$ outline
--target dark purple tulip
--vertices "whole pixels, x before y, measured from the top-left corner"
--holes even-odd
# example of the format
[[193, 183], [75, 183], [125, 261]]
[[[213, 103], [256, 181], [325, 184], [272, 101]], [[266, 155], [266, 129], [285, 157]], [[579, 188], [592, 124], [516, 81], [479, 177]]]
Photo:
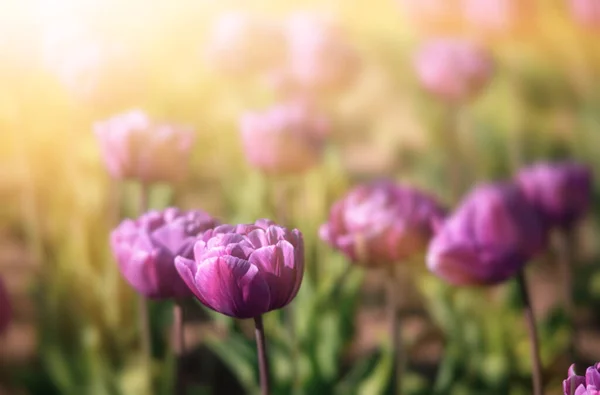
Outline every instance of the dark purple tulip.
[[563, 387], [564, 395], [600, 395], [600, 363], [598, 363], [593, 366], [587, 368], [585, 376], [579, 376], [575, 374], [574, 365], [569, 368], [568, 374], [568, 378], [563, 381]]
[[175, 208], [168, 208], [162, 211], [151, 211], [134, 220], [126, 219], [111, 233], [111, 247], [122, 274], [129, 284], [138, 292], [146, 297], [158, 299], [191, 297], [193, 295], [177, 273], [174, 261], [176, 256], [193, 258], [193, 245], [197, 238], [205, 231], [218, 225], [217, 220], [201, 210], [181, 211]]
[[255, 224], [222, 225], [206, 232], [195, 244], [193, 259], [181, 256], [176, 258], [176, 266], [179, 273], [189, 288], [204, 305], [220, 313], [237, 318], [253, 318], [275, 309], [279, 309], [290, 303], [296, 295], [302, 282], [304, 267], [304, 246], [302, 234], [296, 229], [290, 231], [268, 220], [258, 220]]
[[12, 309], [10, 299], [2, 278], [0, 278], [0, 335], [2, 335], [6, 330], [12, 318]]
[[353, 261], [368, 266], [377, 266], [391, 264], [408, 258], [412, 255], [424, 250], [432, 234], [435, 223], [441, 221], [444, 215], [444, 211], [433, 198], [422, 192], [412, 188], [400, 186], [388, 181], [381, 181], [359, 186], [350, 191], [347, 195], [332, 206], [328, 222], [320, 228], [320, 238], [338, 249]]
[[591, 204], [592, 177], [590, 168], [584, 165], [572, 162], [561, 162], [559, 163], [539, 163], [520, 171], [517, 177], [519, 185], [530, 202], [540, 213], [549, 226], [568, 227], [585, 214]]
[[511, 183], [500, 183], [480, 186], [471, 192], [441, 227], [430, 244], [427, 257], [428, 268], [435, 274], [454, 285], [493, 285], [504, 281], [517, 274], [530, 258], [542, 248], [545, 242], [545, 233], [537, 213], [516, 185]]

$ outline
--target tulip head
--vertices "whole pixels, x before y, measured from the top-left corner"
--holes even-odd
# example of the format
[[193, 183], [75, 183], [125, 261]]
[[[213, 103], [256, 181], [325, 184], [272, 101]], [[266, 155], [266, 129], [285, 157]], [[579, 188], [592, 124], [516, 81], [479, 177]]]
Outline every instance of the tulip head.
[[568, 374], [568, 378], [563, 381], [563, 389], [564, 395], [600, 395], [600, 362], [594, 365], [587, 368], [585, 376], [579, 376], [575, 374], [574, 365], [569, 368]]
[[192, 294], [175, 269], [175, 257], [180, 256], [192, 258], [194, 241], [204, 232], [218, 224], [216, 220], [205, 212], [199, 210], [187, 211], [181, 211], [175, 208], [168, 208], [162, 211], [151, 211], [134, 220], [126, 219], [112, 232], [110, 238], [112, 250], [124, 278], [139, 293], [149, 298], [158, 299], [191, 297]]
[[302, 234], [297, 230], [288, 230], [268, 220], [260, 220], [255, 223], [234, 226], [230, 225], [222, 225], [206, 232], [195, 244], [193, 258], [176, 257], [176, 267], [181, 277], [200, 302], [211, 309], [228, 316], [239, 318], [252, 318], [285, 306], [291, 302], [296, 295], [302, 282], [304, 267], [304, 246]]
[[316, 164], [320, 160], [325, 143], [325, 139], [329, 131], [329, 122], [325, 117], [317, 113], [308, 105], [298, 102], [290, 102], [275, 106], [263, 112], [246, 113], [241, 120], [240, 125], [243, 147], [247, 158], [251, 165], [265, 173], [274, 174], [299, 173], [308, 169]]
[[445, 213], [441, 207], [433, 198], [418, 190], [397, 185], [389, 181], [380, 181], [354, 188], [347, 195], [332, 206], [328, 222], [320, 227], [320, 237], [334, 248], [338, 249], [352, 261], [367, 266], [382, 266], [404, 260], [425, 249], [436, 223], [441, 221]]
[[430, 271], [453, 285], [493, 285], [504, 281], [518, 273], [532, 256], [541, 250], [545, 242], [544, 228], [536, 211], [529, 203], [516, 185], [507, 183], [481, 185], [470, 193], [451, 216], [446, 220], [430, 243], [427, 256], [427, 265]]
[[494, 64], [491, 54], [473, 42], [453, 39], [438, 39], [429, 42], [417, 53], [415, 67], [420, 81], [425, 90], [444, 101], [452, 103], [467, 101], [475, 96], [486, 86], [494, 71]]
[[569, 227], [584, 215], [591, 205], [592, 179], [591, 169], [585, 165], [572, 162], [560, 162], [558, 163], [539, 163], [521, 170], [517, 176], [517, 180], [523, 192], [532, 205], [538, 210], [548, 226]]
[[101, 152], [108, 170], [113, 177], [119, 179], [135, 179], [144, 183], [177, 181], [187, 174], [188, 162], [194, 138], [193, 132], [187, 128], [163, 123], [155, 123], [142, 110], [134, 110], [113, 117], [107, 120], [94, 124], [94, 130], [100, 144]]

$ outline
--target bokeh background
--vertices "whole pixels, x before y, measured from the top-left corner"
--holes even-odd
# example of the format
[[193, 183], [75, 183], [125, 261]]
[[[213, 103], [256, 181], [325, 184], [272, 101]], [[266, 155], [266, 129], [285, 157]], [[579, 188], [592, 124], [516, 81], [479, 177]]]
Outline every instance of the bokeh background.
[[[151, 207], [201, 208], [228, 222], [253, 222], [256, 218], [284, 216], [287, 223], [304, 231], [307, 247], [307, 275], [294, 307], [298, 347], [292, 347], [280, 318], [274, 313], [266, 322], [273, 369], [274, 391], [278, 394], [384, 394], [389, 391], [390, 360], [383, 303], [383, 273], [355, 268], [318, 238], [318, 227], [326, 220], [331, 203], [355, 184], [386, 176], [436, 193], [449, 207], [457, 202], [446, 174], [449, 162], [459, 166], [461, 193], [479, 181], [509, 178], [519, 166], [542, 159], [576, 158], [600, 171], [600, 4], [593, 2], [589, 20], [578, 19], [567, 0], [498, 1], [504, 8], [482, 10], [467, 21], [459, 2], [373, 0], [289, 1], [264, 0], [92, 1], [6, 0], [0, 4], [0, 270], [12, 300], [14, 315], [5, 337], [0, 338], [0, 394], [133, 395], [146, 393], [138, 342], [134, 293], [122, 279], [108, 248], [108, 233], [124, 217], [134, 215], [138, 185], [112, 181], [105, 171], [92, 123], [137, 107], [156, 118], [192, 126], [197, 133], [189, 176], [176, 185], [153, 188]], [[248, 165], [240, 141], [239, 120], [244, 111], [265, 109], [286, 99], [291, 91], [274, 75], [223, 66], [214, 50], [212, 27], [226, 11], [245, 11], [275, 23], [283, 23], [296, 11], [321, 14], [338, 29], [340, 43], [352, 56], [334, 59], [334, 75], [351, 74], [342, 84], [312, 95], [315, 105], [332, 120], [332, 130], [321, 163], [305, 173], [278, 177], [265, 175]], [[528, 394], [531, 366], [516, 286], [511, 283], [490, 289], [454, 289], [426, 272], [422, 257], [409, 264], [401, 288], [404, 339], [409, 351], [405, 394]], [[221, 317], [191, 305], [185, 336], [190, 349], [184, 358], [191, 394], [254, 393], [258, 384], [251, 325]], [[451, 106], [420, 87], [413, 56], [425, 42], [435, 37], [468, 37], [488, 49], [496, 61], [492, 78], [476, 97]], [[538, 321], [548, 394], [559, 393], [570, 362], [566, 353], [570, 334], [563, 309], [563, 293], [555, 255], [550, 251], [528, 267]], [[600, 360], [600, 263], [598, 213], [600, 200], [596, 197], [592, 212], [577, 229], [575, 290], [578, 353], [587, 363]], [[152, 303], [153, 350], [155, 357], [155, 393], [169, 394], [173, 359], [168, 350], [169, 302]], [[277, 52], [277, 47], [255, 37], [244, 44], [253, 51]], [[278, 205], [280, 192], [288, 196], [285, 214]], [[448, 140], [449, 124], [455, 125], [454, 138]]]

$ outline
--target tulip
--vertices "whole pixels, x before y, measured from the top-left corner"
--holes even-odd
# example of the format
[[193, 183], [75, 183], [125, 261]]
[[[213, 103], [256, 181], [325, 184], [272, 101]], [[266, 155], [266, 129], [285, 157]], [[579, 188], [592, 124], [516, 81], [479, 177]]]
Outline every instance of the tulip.
[[563, 389], [564, 395], [596, 395], [600, 394], [600, 363], [596, 363], [596, 364], [587, 368], [585, 376], [578, 376], [575, 372], [575, 366], [572, 364], [568, 371], [568, 378], [563, 381]]
[[516, 185], [508, 184], [490, 184], [481, 186], [472, 191], [441, 227], [429, 246], [427, 257], [428, 268], [435, 274], [454, 285], [493, 285], [503, 282], [517, 274], [534, 254], [540, 251], [545, 241], [543, 227], [537, 214]]
[[200, 210], [187, 211], [181, 211], [175, 208], [168, 208], [162, 211], [151, 211], [144, 214], [136, 220], [126, 219], [112, 232], [110, 238], [112, 250], [124, 278], [137, 292], [149, 298], [158, 299], [174, 298], [178, 299], [194, 296], [180, 277], [175, 267], [175, 257], [193, 258], [193, 247], [196, 240], [202, 233], [216, 226], [218, 222], [208, 214]]
[[223, 72], [238, 75], [269, 70], [280, 65], [283, 61], [285, 56], [285, 38], [280, 26], [258, 15], [236, 11], [226, 13], [220, 16], [212, 28], [208, 50], [209, 61], [218, 69]]
[[423, 46], [417, 54], [415, 65], [418, 76], [423, 87], [429, 92], [444, 101], [451, 103], [464, 102], [474, 97], [487, 85], [494, 71], [494, 63], [490, 53], [472, 42], [455, 39], [436, 39]]
[[322, 225], [319, 232], [321, 239], [339, 250], [351, 260], [366, 266], [380, 266], [404, 260], [424, 250], [434, 231], [434, 225], [444, 217], [444, 211], [434, 199], [421, 191], [408, 187], [397, 185], [389, 181], [381, 181], [356, 187], [340, 200], [333, 204], [327, 224]]
[[287, 65], [280, 76], [290, 89], [296, 89], [310, 93], [337, 92], [349, 86], [353, 81], [357, 74], [359, 63], [357, 54], [344, 38], [342, 32], [334, 23], [323, 16], [310, 13], [298, 12], [289, 18], [285, 27], [285, 31], [287, 46]]
[[516, 36], [517, 39], [524, 34], [528, 28], [531, 32], [535, 23], [534, 19], [535, 11], [535, 1], [531, 0], [463, 0], [462, 9], [466, 24], [474, 29], [478, 35], [504, 37]]
[[575, 21], [582, 26], [582, 27], [600, 31], [600, 3], [596, 0], [570, 0], [569, 4], [572, 16]]
[[304, 267], [304, 246], [302, 234], [296, 229], [290, 231], [268, 220], [260, 220], [252, 224], [236, 225], [221, 225], [204, 233], [195, 244], [193, 258], [178, 256], [175, 260], [176, 268], [183, 280], [198, 299], [206, 306], [220, 313], [237, 318], [253, 318], [273, 310], [282, 308], [291, 302], [296, 295], [302, 282]]
[[244, 151], [249, 162], [255, 167], [266, 173], [274, 174], [291, 173], [298, 173], [306, 170], [315, 165], [321, 157], [323, 150], [326, 136], [329, 130], [329, 122], [325, 117], [314, 112], [309, 106], [296, 102], [291, 102], [275, 106], [263, 112], [246, 113], [241, 117], [240, 127]]
[[539, 163], [521, 170], [517, 176], [518, 183], [531, 204], [536, 207], [549, 226], [556, 226], [562, 228], [569, 228], [588, 211], [591, 203], [592, 185], [592, 177], [591, 170], [587, 165], [571, 162], [560, 162], [556, 163]]
[[10, 299], [2, 278], [0, 278], [0, 335], [5, 333], [11, 321], [12, 317], [12, 311]]
[[99, 141], [102, 155], [109, 173], [116, 179], [136, 179], [145, 184], [156, 182], [173, 182], [182, 178], [187, 172], [187, 166], [194, 138], [193, 132], [186, 128], [164, 123], [155, 123], [142, 110], [133, 110], [94, 124], [94, 131]]
[[533, 395], [542, 395], [541, 374], [541, 365], [538, 340], [535, 321], [523, 269], [528, 260], [541, 250], [545, 243], [545, 235], [544, 228], [536, 210], [529, 203], [517, 185], [510, 183], [499, 183], [480, 186], [471, 192], [440, 228], [428, 247], [427, 266], [432, 272], [453, 285], [494, 285], [516, 276], [524, 308], [525, 319], [531, 342], [531, 353], [533, 369]]

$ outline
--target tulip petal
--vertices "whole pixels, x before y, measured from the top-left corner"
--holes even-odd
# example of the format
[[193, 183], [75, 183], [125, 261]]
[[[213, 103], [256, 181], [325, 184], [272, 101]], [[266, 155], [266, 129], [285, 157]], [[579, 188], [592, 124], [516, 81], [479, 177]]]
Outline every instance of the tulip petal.
[[259, 273], [258, 268], [247, 261], [230, 256], [211, 258], [201, 263], [195, 277], [198, 292], [205, 304], [214, 310], [223, 314], [239, 318], [251, 318], [269, 311], [270, 297], [269, 288], [265, 280]]
[[275, 246], [271, 246], [263, 247], [257, 250], [250, 256], [249, 261], [258, 268], [268, 284], [271, 296], [271, 308], [275, 309], [285, 306], [289, 298], [289, 295], [293, 289], [295, 280], [294, 259], [294, 250], [292, 245], [286, 241], [281, 241]]
[[188, 259], [181, 256], [177, 256], [174, 261], [175, 263], [175, 267], [181, 278], [193, 294], [204, 304], [206, 303], [201, 294], [198, 290], [197, 285], [195, 279], [194, 273], [196, 269], [196, 262], [192, 259]]

